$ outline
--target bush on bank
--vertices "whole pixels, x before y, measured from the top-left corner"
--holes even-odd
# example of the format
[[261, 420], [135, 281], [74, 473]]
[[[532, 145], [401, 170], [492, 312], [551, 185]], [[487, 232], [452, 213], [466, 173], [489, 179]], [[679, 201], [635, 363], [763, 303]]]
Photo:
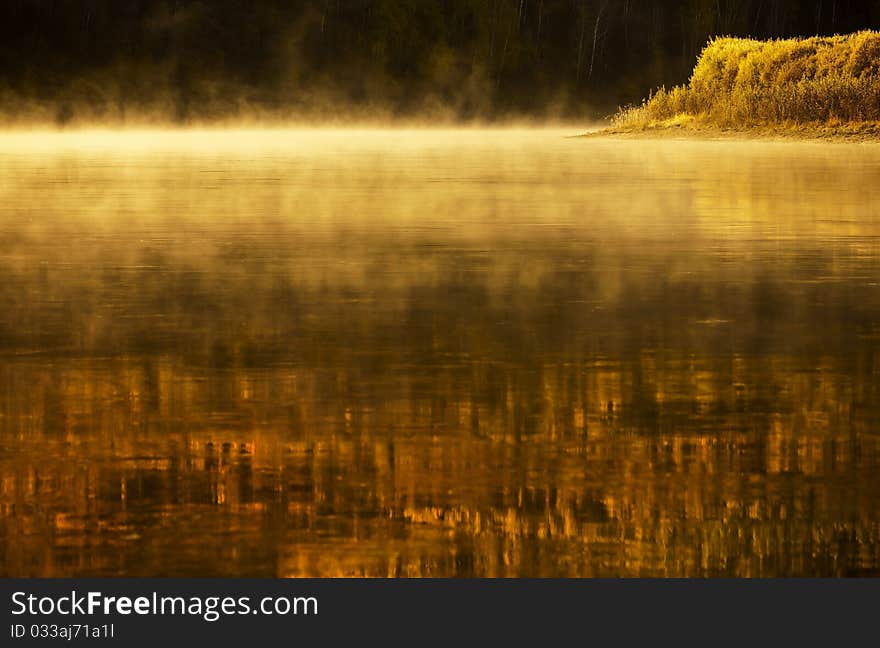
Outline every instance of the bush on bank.
[[739, 38], [721, 37], [710, 41], [701, 54], [688, 84], [670, 89], [660, 88], [639, 106], [624, 108], [613, 118], [614, 127], [641, 128], [685, 123], [693, 120], [723, 128], [746, 128], [760, 125], [817, 123], [830, 124], [880, 121], [880, 32], [863, 31], [849, 35], [763, 41]]

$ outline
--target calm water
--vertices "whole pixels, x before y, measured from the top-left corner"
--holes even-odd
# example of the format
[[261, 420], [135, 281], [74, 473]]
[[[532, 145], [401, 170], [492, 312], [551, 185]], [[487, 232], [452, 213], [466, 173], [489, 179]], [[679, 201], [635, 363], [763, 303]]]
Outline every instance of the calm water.
[[555, 131], [327, 132], [0, 136], [0, 575], [503, 576], [880, 575], [880, 145], [578, 140]]

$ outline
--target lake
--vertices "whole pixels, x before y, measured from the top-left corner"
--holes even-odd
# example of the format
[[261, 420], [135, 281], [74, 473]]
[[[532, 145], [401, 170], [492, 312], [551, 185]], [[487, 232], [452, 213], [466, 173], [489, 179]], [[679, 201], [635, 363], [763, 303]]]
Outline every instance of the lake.
[[0, 135], [0, 576], [832, 576], [880, 574], [880, 145], [788, 142], [570, 139], [571, 130], [465, 129], [23, 133]]

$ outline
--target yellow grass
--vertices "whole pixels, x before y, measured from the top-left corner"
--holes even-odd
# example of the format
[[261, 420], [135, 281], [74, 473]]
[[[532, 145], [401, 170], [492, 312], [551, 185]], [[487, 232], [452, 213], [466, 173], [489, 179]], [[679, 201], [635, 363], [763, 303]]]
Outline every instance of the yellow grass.
[[788, 126], [799, 129], [811, 124], [819, 130], [866, 131], [863, 127], [880, 121], [880, 32], [862, 31], [851, 35], [765, 41], [725, 37], [711, 40], [701, 54], [688, 84], [670, 89], [661, 88], [640, 105], [621, 109], [613, 120], [613, 128], [621, 131], [678, 126], [696, 126], [741, 129]]

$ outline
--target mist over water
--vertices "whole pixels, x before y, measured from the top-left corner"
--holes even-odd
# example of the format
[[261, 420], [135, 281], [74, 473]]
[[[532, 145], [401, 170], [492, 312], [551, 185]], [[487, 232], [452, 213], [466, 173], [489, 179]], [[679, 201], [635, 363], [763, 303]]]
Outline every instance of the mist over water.
[[256, 576], [744, 576], [877, 574], [880, 569], [880, 243], [880, 148], [875, 145], [565, 139], [573, 131], [469, 129], [8, 134], [0, 143], [0, 576]]
[[[704, 45], [718, 35], [771, 39], [795, 36], [844, 34], [878, 26], [877, 4], [860, 0], [807, 3], [789, 0], [715, 0], [612, 2], [605, 0], [447, 0], [437, 3], [367, 0], [354, 2], [263, 0], [259, 3], [140, 0], [134, 4], [103, 0], [80, 2], [35, 2], [9, 0], [0, 4], [0, 124], [5, 127], [40, 126], [213, 124], [247, 120], [253, 123], [445, 122], [583, 119], [613, 114], [620, 105], [639, 104], [650, 90], [686, 82]], [[847, 87], [841, 87], [836, 110], [846, 103]]]

